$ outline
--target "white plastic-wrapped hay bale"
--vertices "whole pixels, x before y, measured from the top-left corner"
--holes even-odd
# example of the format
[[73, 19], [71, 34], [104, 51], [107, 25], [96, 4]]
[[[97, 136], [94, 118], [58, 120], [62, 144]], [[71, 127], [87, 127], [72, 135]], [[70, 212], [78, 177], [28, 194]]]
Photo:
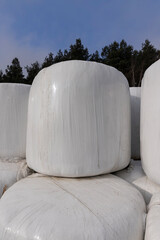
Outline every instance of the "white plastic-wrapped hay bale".
[[139, 87], [130, 87], [131, 103], [131, 158], [139, 160], [140, 158], [140, 104], [141, 92], [141, 88]]
[[142, 168], [141, 161], [137, 161], [131, 160], [131, 162], [129, 166], [127, 168], [120, 171], [113, 173], [117, 176], [132, 184], [140, 191], [143, 196], [146, 203], [147, 204], [150, 202], [152, 195], [158, 192], [160, 192], [160, 185], [157, 184], [151, 181], [145, 174]]
[[36, 171], [44, 174], [56, 176], [73, 177], [91, 176], [111, 172], [122, 169], [128, 165], [130, 157], [130, 97], [128, 84], [126, 79], [123, 74], [114, 68], [99, 63], [80, 61], [69, 61], [56, 64], [41, 71], [36, 77], [31, 88], [29, 100], [27, 138], [27, 164]]
[[3, 160], [12, 158], [25, 158], [26, 152], [26, 136], [27, 118], [28, 100], [30, 88], [30, 86], [22, 84], [4, 83], [0, 83], [0, 139], [0, 159], [4, 159]]
[[145, 203], [140, 193], [129, 184], [116, 176], [110, 175], [89, 178], [75, 179], [71, 179], [51, 177], [41, 176], [31, 176], [20, 181], [11, 187], [2, 197], [0, 203], [0, 240], [9, 240], [13, 239], [20, 240], [24, 239], [63, 240], [107, 240], [143, 240], [144, 229], [145, 225]]
[[141, 92], [141, 129], [140, 133], [141, 141], [141, 153], [142, 165], [145, 172], [147, 176], [155, 182], [160, 184], [160, 175], [159, 171], [160, 167], [160, 59], [146, 70], [142, 83]]
[[145, 240], [159, 240], [160, 238], [160, 193], [155, 193], [157, 194], [154, 194], [148, 207], [148, 212], [146, 222]]
[[16, 182], [20, 180], [22, 178], [26, 177], [32, 173], [32, 171], [27, 167], [27, 163], [26, 163], [25, 159], [17, 160], [16, 162], [15, 158], [13, 162], [12, 159], [9, 161], [4, 161], [0, 160], [0, 198], [6, 190]]

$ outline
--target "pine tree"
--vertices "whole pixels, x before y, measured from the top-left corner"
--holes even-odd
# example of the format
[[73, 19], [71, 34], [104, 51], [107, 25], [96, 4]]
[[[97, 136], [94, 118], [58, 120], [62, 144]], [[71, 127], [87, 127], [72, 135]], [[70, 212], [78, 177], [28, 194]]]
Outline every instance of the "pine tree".
[[74, 45], [70, 45], [70, 50], [69, 48], [68, 56], [70, 60], [89, 60], [89, 52], [87, 48], [84, 48], [83, 43], [82, 45], [81, 39], [76, 39], [76, 43]]
[[32, 84], [33, 81], [35, 77], [41, 69], [41, 68], [40, 64], [36, 61], [35, 63], [31, 64], [31, 66], [28, 66], [28, 64], [25, 68], [27, 72], [27, 76], [26, 81], [27, 84]]
[[136, 77], [137, 81], [136, 85], [139, 86], [141, 85], [141, 80], [142, 82], [143, 75], [146, 69], [152, 64], [160, 58], [159, 51], [151, 44], [149, 40], [145, 40], [144, 44], [143, 42], [142, 44], [142, 48], [139, 52], [137, 57], [136, 72]]
[[54, 63], [56, 63], [60, 62], [64, 60], [64, 56], [62, 51], [60, 49], [57, 53], [57, 54], [54, 58]]
[[47, 56], [42, 64], [42, 68], [48, 67], [52, 65], [53, 64], [54, 64], [53, 52], [52, 54], [51, 51], [48, 55], [48, 58]]
[[20, 83], [24, 83], [25, 81], [23, 73], [22, 68], [20, 65], [20, 63], [18, 59], [19, 58], [15, 58], [12, 60], [12, 64], [9, 66], [8, 64], [6, 71], [5, 69], [5, 74], [3, 76], [3, 81], [5, 82]]
[[102, 50], [101, 54], [103, 63], [114, 67], [123, 73], [126, 77], [131, 85], [132, 74], [131, 70], [131, 66], [133, 59], [132, 60], [133, 52], [133, 48], [131, 45], [127, 45], [127, 43], [123, 40], [119, 43], [115, 41], [111, 44], [109, 46], [105, 46]]
[[102, 59], [101, 59], [98, 51], [96, 49], [95, 53], [91, 54], [90, 59], [90, 61], [101, 62], [102, 62]]

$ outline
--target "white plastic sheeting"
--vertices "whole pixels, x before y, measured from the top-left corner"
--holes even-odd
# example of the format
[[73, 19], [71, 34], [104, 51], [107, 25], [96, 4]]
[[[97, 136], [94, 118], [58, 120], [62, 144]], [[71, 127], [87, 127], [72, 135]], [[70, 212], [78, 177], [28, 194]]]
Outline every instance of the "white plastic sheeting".
[[145, 213], [146, 209], [144, 201], [140, 193], [128, 183], [117, 177], [112, 175], [103, 175], [99, 177], [76, 179], [70, 179], [41, 176], [31, 176], [20, 181], [11, 187], [2, 197], [0, 203], [0, 240], [9, 240], [13, 239], [20, 240], [24, 239], [31, 240], [51, 240], [55, 239], [60, 240], [114, 240], [143, 240], [144, 229], [145, 225]]
[[27, 167], [27, 163], [26, 163], [25, 159], [17, 160], [13, 159], [11, 160], [10, 158], [10, 161], [0, 161], [0, 198], [4, 192], [11, 186], [16, 182], [25, 177], [26, 177], [32, 173], [32, 171]]
[[30, 86], [22, 84], [4, 83], [0, 83], [0, 159], [4, 159], [3, 160], [11, 158], [25, 158], [26, 152], [26, 136], [27, 118], [28, 100], [30, 88]]
[[56, 176], [72, 177], [89, 176], [107, 173], [122, 169], [129, 164], [130, 154], [130, 96], [128, 84], [126, 79], [123, 74], [114, 68], [99, 63], [80, 61], [69, 61], [55, 64], [48, 68], [42, 70], [36, 77], [31, 88], [28, 113], [27, 142], [27, 164], [36, 171], [44, 174]]
[[132, 87], [130, 88], [131, 102], [131, 158], [140, 160], [140, 104], [141, 92], [141, 88], [139, 87]]
[[160, 193], [156, 193], [152, 198], [150, 203], [148, 207], [148, 212], [146, 221], [146, 225], [145, 240], [159, 240], [160, 238]]
[[142, 194], [147, 205], [149, 203], [152, 196], [154, 194], [158, 192], [160, 192], [160, 185], [157, 184], [151, 181], [145, 174], [143, 170], [141, 165], [141, 161], [137, 161], [131, 160], [131, 162], [129, 166], [125, 169], [114, 173], [115, 175], [134, 185]]
[[160, 184], [160, 171], [159, 173], [160, 165], [160, 59], [146, 70], [142, 83], [141, 92], [141, 132], [140, 130], [141, 138], [141, 153], [142, 165], [145, 172], [147, 176], [155, 182]]

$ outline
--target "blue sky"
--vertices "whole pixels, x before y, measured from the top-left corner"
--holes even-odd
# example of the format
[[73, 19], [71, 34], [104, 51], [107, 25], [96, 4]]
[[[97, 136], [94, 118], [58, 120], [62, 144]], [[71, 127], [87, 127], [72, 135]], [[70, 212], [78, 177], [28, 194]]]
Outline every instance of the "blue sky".
[[115, 40], [119, 42], [124, 39], [136, 49], [141, 48], [141, 44], [148, 38], [154, 46], [160, 49], [160, 0], [73, 0], [0, 0], [0, 69], [5, 69], [8, 64], [10, 64], [14, 57], [18, 57], [22, 66], [30, 65], [32, 63], [37, 60], [41, 62], [48, 54], [50, 52], [56, 53], [59, 49], [69, 48], [69, 45], [74, 43], [76, 38], [81, 38], [83, 44], [87, 47], [91, 53], [97, 50], [101, 51], [102, 47], [111, 43]]

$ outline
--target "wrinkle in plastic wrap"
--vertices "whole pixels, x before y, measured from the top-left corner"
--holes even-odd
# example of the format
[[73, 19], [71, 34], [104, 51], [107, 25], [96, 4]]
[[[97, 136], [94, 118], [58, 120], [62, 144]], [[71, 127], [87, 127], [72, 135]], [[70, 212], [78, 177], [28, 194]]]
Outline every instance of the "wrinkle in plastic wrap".
[[52, 177], [48, 177], [36, 174], [22, 180], [13, 185], [3, 196], [0, 202], [0, 240], [9, 240], [13, 239], [20, 240], [24, 239], [33, 240], [37, 239], [42, 240], [73, 240], [107, 240], [143, 240], [146, 207], [143, 199], [140, 193], [128, 183], [117, 177], [112, 175], [106, 175], [97, 177], [77, 179], [69, 179]]
[[71, 177], [79, 177], [97, 175], [111, 172], [125, 168], [129, 164], [130, 156], [130, 143], [131, 139], [130, 126], [130, 96], [128, 83], [123, 74], [114, 68], [99, 63], [79, 61], [66, 61], [51, 66], [42, 70], [36, 77], [31, 88], [29, 100], [27, 138], [27, 162], [29, 166], [39, 173], [56, 176]]

